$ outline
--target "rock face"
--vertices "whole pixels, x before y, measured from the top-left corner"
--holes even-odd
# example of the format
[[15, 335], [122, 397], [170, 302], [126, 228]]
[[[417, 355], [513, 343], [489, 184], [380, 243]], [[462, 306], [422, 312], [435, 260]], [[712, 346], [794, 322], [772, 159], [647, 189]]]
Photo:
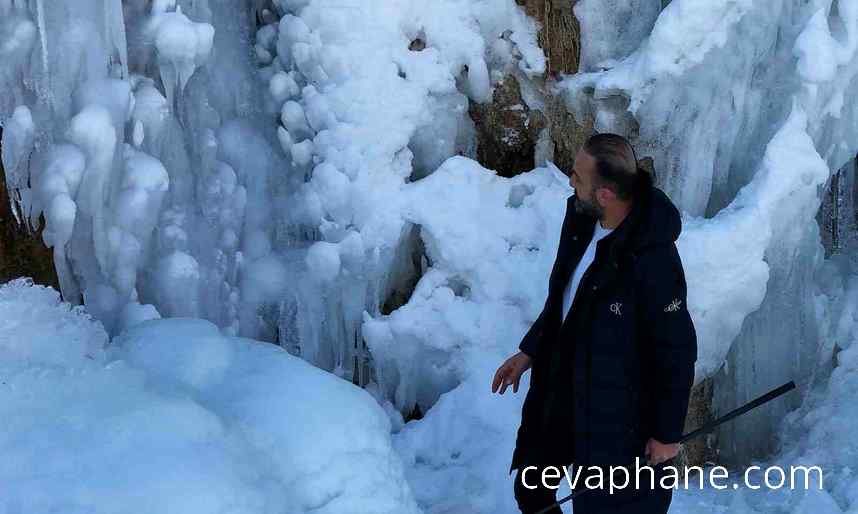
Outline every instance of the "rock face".
[[[9, 193], [6, 188], [5, 173], [0, 162], [0, 283], [22, 276], [31, 277], [36, 284], [47, 285], [59, 289], [58, 279], [53, 265], [52, 252], [43, 244], [41, 236], [41, 228], [34, 233], [30, 231], [26, 225], [17, 223], [12, 212]], [[0, 128], [0, 139], [2, 139], [2, 128]], [[43, 219], [39, 226], [44, 226]]]
[[555, 0], [516, 0], [540, 25], [538, 40], [547, 58], [546, 75], [540, 78], [530, 79], [518, 74], [509, 74], [496, 84], [492, 101], [485, 104], [470, 103], [469, 113], [477, 128], [477, 157], [481, 164], [507, 177], [532, 169], [546, 159], [551, 160], [563, 170], [571, 168], [575, 154], [589, 135], [593, 134], [593, 120], [588, 117], [579, 120], [567, 109], [563, 100], [551, 93], [550, 88], [558, 74], [571, 74], [577, 72], [580, 61], [580, 27], [574, 15], [572, 2]]
[[421, 228], [415, 225], [410, 227], [401, 244], [397, 249], [388, 279], [387, 294], [380, 310], [383, 315], [388, 315], [408, 302], [425, 270], [430, 265], [423, 242], [419, 234]]
[[515, 76], [509, 75], [496, 85], [491, 103], [481, 104], [470, 101], [469, 113], [475, 125], [478, 140], [477, 149], [477, 160], [486, 168], [496, 170], [499, 175], [509, 177], [534, 168], [535, 152], [540, 133], [547, 125], [545, 114], [537, 110], [532, 110], [523, 99], [519, 82]]
[[539, 34], [539, 43], [545, 53], [547, 60], [547, 75], [553, 76], [559, 73], [571, 74], [578, 71], [580, 60], [580, 26], [573, 12], [574, 1], [566, 0], [515, 0], [518, 4], [523, 6], [527, 14], [537, 20], [541, 26]]
[[550, 144], [553, 150], [552, 155], [552, 161], [562, 170], [567, 172], [571, 170], [577, 152], [594, 132], [594, 117], [589, 113], [584, 113], [579, 121], [573, 113], [569, 111], [563, 98], [549, 94], [545, 97], [545, 111], [548, 121]]
[[847, 249], [858, 235], [858, 190], [858, 181], [856, 177], [858, 173], [858, 156], [832, 176], [828, 187], [817, 215], [817, 222], [820, 228], [820, 235], [826, 257], [840, 253]]
[[[685, 423], [684, 432], [688, 433], [713, 420], [711, 407], [713, 391], [713, 381], [711, 377], [697, 384], [691, 391], [687, 417]], [[707, 462], [717, 462], [716, 436], [713, 432], [684, 443], [676, 466], [684, 466], [701, 465]]]

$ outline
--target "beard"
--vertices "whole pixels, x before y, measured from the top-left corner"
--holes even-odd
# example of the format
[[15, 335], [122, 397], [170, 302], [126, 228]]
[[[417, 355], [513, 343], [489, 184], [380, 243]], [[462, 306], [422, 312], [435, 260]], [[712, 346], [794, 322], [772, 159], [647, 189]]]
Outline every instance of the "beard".
[[576, 200], [575, 207], [576, 212], [590, 216], [601, 220], [604, 214], [604, 210], [598, 203], [585, 200], [579, 196]]

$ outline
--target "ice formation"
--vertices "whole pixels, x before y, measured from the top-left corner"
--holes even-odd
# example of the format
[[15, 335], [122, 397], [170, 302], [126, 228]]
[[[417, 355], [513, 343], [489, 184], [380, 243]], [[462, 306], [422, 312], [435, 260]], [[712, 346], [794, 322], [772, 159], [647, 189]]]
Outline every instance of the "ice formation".
[[[510, 0], [495, 5], [409, 2], [278, 2], [276, 16], [259, 5], [229, 6], [206, 2], [88, 0], [79, 5], [46, 10], [40, 2], [3, 2], [4, 31], [16, 37], [3, 48], [9, 56], [2, 84], [14, 100], [3, 106], [7, 179], [11, 191], [21, 191], [20, 207], [33, 225], [44, 212], [65, 298], [75, 302], [82, 297], [111, 333], [125, 305], [137, 302], [152, 304], [165, 316], [202, 316], [234, 334], [288, 340], [300, 332], [301, 354], [322, 367], [353, 373], [354, 347], [345, 341], [359, 339], [362, 310], [377, 311], [391, 287], [388, 270], [409, 229], [400, 212], [385, 213], [383, 207], [415, 174], [429, 174], [447, 157], [472, 147], [463, 91], [479, 101], [488, 98], [493, 74], [511, 68], [533, 75], [544, 70], [544, 58], [535, 43], [536, 25]], [[125, 191], [126, 173], [140, 173], [145, 166], [153, 176], [165, 169], [166, 180]], [[299, 323], [323, 328], [280, 326], [281, 313], [300, 308]], [[57, 189], [60, 177], [75, 178], [79, 172], [81, 183]], [[422, 37], [428, 48], [410, 52], [408, 43]], [[255, 62], [241, 49], [254, 40]], [[318, 299], [316, 281], [329, 289]], [[96, 36], [74, 44], [83, 32]], [[507, 45], [491, 44], [502, 35]], [[349, 267], [342, 275], [331, 266]], [[22, 169], [22, 157], [34, 156]]]
[[501, 178], [469, 159], [458, 157], [447, 161], [434, 173], [405, 189], [402, 198], [406, 220], [419, 227], [429, 263], [408, 303], [387, 316], [375, 318], [366, 315], [364, 335], [379, 365], [379, 383], [389, 391], [398, 408], [407, 410], [416, 405], [432, 405], [440, 393], [449, 390], [479, 370], [482, 377], [489, 371], [488, 367], [509, 352], [509, 334], [522, 334], [530, 327], [525, 320], [537, 317], [547, 294], [547, 276], [553, 263], [569, 189], [567, 181], [556, 169], [543, 168], [508, 179]]
[[[639, 154], [654, 155], [659, 181], [684, 211], [684, 232], [679, 244], [689, 283], [689, 303], [700, 337], [697, 381], [716, 373], [728, 357], [730, 379], [717, 382], [721, 398], [718, 409], [732, 408], [789, 379], [797, 379], [804, 390], [811, 388], [813, 371], [826, 365], [832, 341], [847, 345], [854, 321], [846, 314], [839, 334], [826, 330], [822, 313], [837, 309], [812, 301], [823, 253], [815, 218], [829, 176], [850, 163], [858, 151], [854, 131], [858, 113], [841, 99], [856, 95], [854, 78], [858, 70], [858, 2], [797, 4], [793, 3], [674, 1], [659, 16], [652, 31], [633, 52], [623, 55], [622, 40], [601, 52], [620, 58], [602, 62], [598, 70], [567, 77], [561, 84], [572, 110], [582, 109], [582, 99], [593, 98], [598, 130], [625, 133], [639, 128]], [[457, 388], [444, 394], [425, 419], [407, 425], [397, 439], [418, 490], [428, 491], [420, 499], [426, 505], [447, 505], [445, 501], [479, 511], [515, 509], [504, 504], [506, 483], [499, 470], [494, 479], [486, 477], [476, 463], [498, 458], [488, 438], [507, 449], [512, 441], [491, 416], [503, 416], [504, 406], [481, 417], [476, 415], [490, 400], [465, 378]], [[821, 512], [846, 512], [855, 503], [849, 471], [856, 442], [853, 431], [845, 430], [837, 437], [847, 454], [819, 461], [838, 476], [837, 486], [824, 492], [792, 495], [787, 505], [792, 513], [817, 505]], [[733, 456], [770, 450], [779, 419], [799, 402], [793, 400], [769, 406], [726, 428], [724, 437], [732, 446]], [[430, 315], [425, 311], [407, 321], [404, 314], [424, 301], [425, 295], [415, 295], [410, 303], [384, 321], [392, 328], [375, 330], [390, 341], [398, 328], [407, 342]], [[833, 412], [837, 394], [848, 394], [851, 380], [848, 354], [842, 350], [839, 377], [814, 412]], [[816, 435], [801, 448], [790, 448], [781, 462], [800, 457], [805, 462], [812, 461], [826, 436]], [[585, 32], [593, 15], [596, 28], [610, 16], [582, 2], [575, 6]], [[462, 347], [483, 348], [484, 331], [467, 346], [456, 340], [445, 353], [456, 356]], [[447, 355], [435, 355], [427, 369], [437, 373]], [[440, 338], [437, 330], [425, 335], [423, 344], [431, 348]], [[815, 429], [817, 435], [838, 429], [836, 420]], [[844, 268], [829, 280], [849, 280], [853, 272]], [[489, 382], [492, 370], [475, 368], [473, 374]], [[846, 211], [842, 221], [854, 230], [854, 211]], [[693, 496], [678, 508], [699, 511]], [[772, 508], [772, 496], [764, 496], [759, 513]], [[611, 22], [615, 28], [624, 22], [618, 16]], [[443, 321], [449, 307], [434, 316]], [[723, 499], [710, 503], [716, 510]], [[824, 499], [832, 492], [838, 501]], [[449, 488], [459, 492], [450, 499]]]
[[198, 66], [204, 64], [210, 57], [213, 45], [214, 29], [211, 24], [192, 21], [182, 13], [181, 6], [176, 4], [175, 0], [153, 3], [150, 17], [143, 31], [149, 44], [154, 46], [162, 80], [168, 102], [172, 105], [175, 91], [183, 91], [188, 81]]
[[[415, 223], [404, 213], [409, 183], [435, 170], [446, 158], [472, 148], [466, 94], [478, 102], [489, 97], [491, 85], [490, 71], [497, 73], [513, 68], [531, 76], [544, 70], [544, 58], [535, 43], [535, 26], [511, 0], [493, 4], [445, 2], [280, 2], [282, 17], [277, 25], [266, 25], [257, 30], [257, 43], [273, 61], [261, 71], [279, 119], [276, 137], [298, 176], [309, 178], [286, 196], [282, 229], [289, 237], [310, 242], [303, 260], [311, 282], [300, 286], [281, 303], [279, 331], [279, 339], [315, 363], [364, 384], [373, 378], [365, 373], [367, 357], [363, 341], [363, 313], [378, 315], [382, 303], [401, 285], [399, 268], [414, 250], [412, 232]], [[425, 42], [425, 49], [416, 52], [408, 48], [417, 38]], [[508, 46], [491, 45], [502, 34], [509, 39]], [[392, 380], [386, 387], [398, 387]]]
[[[698, 380], [717, 370], [732, 347], [726, 380], [720, 380], [722, 409], [739, 404], [793, 377], [803, 382], [815, 365], [820, 336], [814, 321], [817, 315], [807, 298], [822, 251], [814, 221], [828, 177], [852, 161], [858, 151], [854, 135], [857, 109], [841, 99], [856, 94], [854, 77], [858, 74], [858, 4], [854, 2], [712, 2], [687, 1], [670, 3], [659, 16], [651, 32], [629, 56], [602, 70], [570, 76], [563, 84], [571, 109], [581, 108], [579, 91], [592, 87], [598, 130], [625, 132], [632, 117], [640, 128], [639, 147], [654, 155], [660, 182], [685, 212], [685, 229], [679, 244], [689, 281], [689, 303], [701, 336], [702, 361], [698, 362]], [[773, 421], [798, 404], [784, 403], [737, 423], [728, 438], [737, 441], [735, 453], [758, 452], [757, 442], [770, 439]], [[628, 105], [614, 103], [619, 92], [628, 98]], [[760, 370], [760, 354], [768, 355]]]
[[[289, 458], [316, 465], [298, 442], [273, 440], [284, 419], [264, 416], [272, 409], [304, 416], [316, 415], [297, 397], [271, 399], [271, 391], [324, 379], [280, 353], [229, 336], [270, 340], [317, 366], [369, 388], [393, 422], [395, 447], [420, 505], [431, 512], [511, 512], [514, 508], [505, 471], [522, 399], [488, 397], [489, 377], [542, 309], [569, 186], [551, 163], [508, 180], [473, 162], [475, 135], [467, 105], [488, 100], [497, 81], [512, 73], [525, 84], [546, 70], [535, 24], [513, 0], [279, 0], [273, 1], [99, 0], [47, 3], [40, 0], [0, 0], [0, 118], [6, 182], [20, 220], [35, 226], [42, 214], [65, 300], [84, 304], [103, 326], [88, 336], [99, 348], [108, 335], [122, 334], [123, 363], [104, 368], [86, 358], [81, 367], [95, 382], [65, 374], [69, 403], [93, 396], [88, 437], [101, 437], [96, 417], [126, 414], [105, 391], [124, 391], [143, 408], [196, 421], [173, 428], [187, 439], [165, 440], [150, 426], [157, 447], [191, 451], [206, 440], [216, 449], [188, 473], [233, 496], [187, 495], [186, 511], [214, 509], [217, 502], [263, 512], [285, 499], [277, 479], [292, 483], [280, 457], [264, 459], [266, 476], [242, 460], [243, 451], [262, 456], [281, 444]], [[573, 113], [595, 112], [596, 129], [631, 135], [640, 156], [653, 156], [659, 183], [682, 209], [685, 230], [679, 244], [689, 284], [689, 305], [701, 339], [697, 381], [714, 376], [723, 410], [793, 377], [810, 391], [812, 374], [840, 347], [836, 370], [791, 423], [799, 428], [834, 411], [838, 396], [852, 392], [851, 322], [845, 313], [833, 328], [833, 312], [847, 312], [854, 285], [837, 292], [831, 283], [855, 275], [847, 266], [817, 282], [826, 265], [815, 218], [831, 174], [845, 168], [858, 150], [855, 76], [858, 71], [858, 0], [677, 0], [661, 2], [581, 0], [573, 8], [582, 28], [581, 73], [563, 78], [557, 89]], [[340, 424], [373, 426], [373, 433], [343, 446], [344, 433], [331, 433], [331, 460], [365, 442], [371, 464], [391, 476], [390, 505], [413, 506], [380, 433], [389, 429], [358, 392], [342, 389], [343, 400], [366, 408]], [[738, 455], [769, 440], [792, 401], [765, 409], [723, 433]], [[842, 477], [823, 495], [791, 498], [790, 509], [854, 508], [846, 459], [824, 455]], [[378, 476], [357, 479], [345, 472], [293, 483], [296, 510], [320, 505], [335, 491], [327, 480], [353, 479], [372, 489]], [[816, 457], [835, 420], [796, 438], [783, 458]], [[402, 415], [417, 406], [430, 409], [423, 420], [403, 424]], [[262, 432], [238, 433], [222, 421], [258, 424]], [[201, 317], [204, 321], [140, 322], [161, 317]], [[747, 496], [734, 500], [753, 512], [766, 510]], [[100, 506], [115, 513], [131, 496]], [[159, 387], [144, 391], [141, 380], [151, 376]], [[64, 353], [57, 366], [80, 360]], [[18, 284], [4, 294], [28, 295]], [[857, 447], [848, 434], [841, 445]], [[170, 345], [169, 333], [185, 344]]]

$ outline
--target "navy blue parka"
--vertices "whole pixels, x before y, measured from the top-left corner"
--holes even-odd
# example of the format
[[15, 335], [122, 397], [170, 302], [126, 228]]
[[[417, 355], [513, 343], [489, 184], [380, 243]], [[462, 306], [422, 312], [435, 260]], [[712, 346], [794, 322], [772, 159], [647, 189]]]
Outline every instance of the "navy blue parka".
[[687, 307], [685, 275], [675, 243], [682, 229], [679, 211], [661, 190], [648, 184], [637, 193], [630, 213], [615, 230], [598, 242], [595, 257], [581, 281], [567, 318], [561, 323], [562, 293], [591, 239], [597, 219], [575, 211], [576, 195], [569, 197], [558, 252], [549, 280], [549, 292], [542, 312], [522, 340], [518, 348], [532, 357], [530, 386], [525, 399], [510, 470], [531, 465], [620, 465], [633, 462], [635, 456], [643, 457], [646, 440], [651, 437], [664, 443], [678, 442], [682, 434], [697, 355], [697, 337]]

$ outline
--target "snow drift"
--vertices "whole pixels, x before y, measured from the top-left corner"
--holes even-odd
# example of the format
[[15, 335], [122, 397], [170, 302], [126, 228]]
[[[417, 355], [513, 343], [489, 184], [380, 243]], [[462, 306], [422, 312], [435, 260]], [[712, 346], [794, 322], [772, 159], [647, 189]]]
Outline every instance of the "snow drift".
[[64, 511], [68, 512], [255, 513], [265, 512], [388, 513], [418, 512], [390, 440], [389, 420], [370, 394], [266, 343], [224, 336], [208, 321], [183, 319], [149, 320], [135, 325], [108, 345], [105, 330], [80, 308], [61, 303], [56, 292], [21, 279], [0, 286], [0, 426], [0, 485], [0, 513]]

